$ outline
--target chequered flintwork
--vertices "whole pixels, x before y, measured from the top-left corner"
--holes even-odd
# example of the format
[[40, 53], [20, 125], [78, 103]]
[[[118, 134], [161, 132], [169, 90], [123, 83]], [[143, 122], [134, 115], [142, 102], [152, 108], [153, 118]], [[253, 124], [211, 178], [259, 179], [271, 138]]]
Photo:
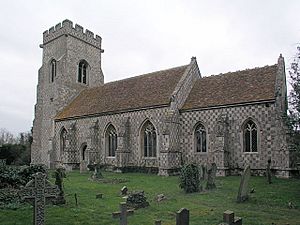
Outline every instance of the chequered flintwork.
[[[72, 114], [72, 103], [76, 96], [85, 97], [83, 90], [97, 90], [91, 88], [108, 87], [103, 82], [103, 76], [101, 68], [101, 38], [88, 30], [84, 32], [82, 27], [67, 20], [44, 33], [43, 52], [43, 64], [39, 72], [39, 81], [37, 91], [37, 100], [33, 130], [32, 163], [42, 163], [54, 168], [63, 164], [69, 169], [86, 169], [87, 165], [95, 162], [108, 165], [116, 169], [121, 169], [125, 167], [145, 167], [158, 168], [160, 175], [169, 175], [177, 171], [185, 163], [195, 163], [201, 165], [209, 165], [214, 162], [218, 168], [218, 175], [223, 176], [240, 172], [246, 165], [250, 165], [253, 173], [260, 175], [265, 171], [269, 157], [272, 161], [271, 168], [275, 170], [278, 176], [288, 177], [293, 167], [293, 162], [289, 147], [288, 132], [284, 122], [285, 102], [285, 94], [286, 88], [283, 57], [279, 58], [278, 65], [261, 68], [257, 70], [266, 73], [261, 75], [274, 79], [275, 85], [268, 89], [270, 95], [259, 92], [260, 97], [269, 96], [264, 99], [254, 101], [234, 103], [236, 97], [228, 98], [231, 105], [210, 105], [212, 101], [199, 100], [197, 95], [199, 83], [202, 78], [195, 58], [193, 57], [190, 64], [168, 70], [155, 72], [143, 77], [143, 82], [149, 78], [157, 77], [162, 82], [168, 71], [168, 79], [172, 78], [173, 85], [169, 96], [160, 96], [161, 104], [137, 108], [118, 108], [118, 103], [113, 108], [120, 111], [105, 111], [89, 113], [78, 110]], [[155, 128], [157, 137], [156, 157], [144, 157], [142, 142], [143, 137], [142, 128], [147, 121], [151, 122]], [[244, 152], [243, 126], [250, 119], [255, 122], [258, 128], [258, 153], [248, 153]], [[195, 145], [195, 128], [200, 123], [205, 127], [207, 136], [207, 152], [196, 152]], [[117, 149], [114, 157], [108, 156], [106, 136], [106, 130], [110, 124], [115, 127], [117, 134]], [[79, 84], [76, 80], [78, 62], [82, 59], [88, 61], [90, 66], [87, 85]], [[57, 60], [57, 75], [54, 83], [49, 82], [49, 61], [53, 58]], [[63, 130], [67, 131], [65, 147], [63, 150], [61, 134]], [[244, 76], [256, 69], [237, 72]], [[139, 93], [130, 94], [130, 99], [138, 98]], [[116, 85], [121, 88], [125, 94], [127, 86]], [[158, 96], [161, 93], [153, 87]], [[87, 108], [91, 110], [90, 105], [82, 105]], [[230, 73], [226, 79], [234, 76]], [[276, 68], [277, 74], [272, 75]], [[137, 76], [135, 82], [140, 82]], [[216, 97], [216, 102], [222, 98]], [[124, 101], [119, 104], [124, 107]], [[153, 99], [147, 98], [148, 103]], [[216, 75], [213, 79], [219, 79]]]

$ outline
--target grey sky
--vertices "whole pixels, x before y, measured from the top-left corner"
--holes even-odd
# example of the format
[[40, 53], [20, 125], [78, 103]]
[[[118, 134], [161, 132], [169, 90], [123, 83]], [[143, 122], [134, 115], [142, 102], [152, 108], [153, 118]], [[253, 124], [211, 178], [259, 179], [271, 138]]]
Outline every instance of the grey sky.
[[99, 1], [71, 1], [53, 0], [49, 1], [33, 0], [21, 1], [2, 1], [0, 11], [0, 63], [0, 128], [6, 128], [14, 133], [31, 130], [36, 95], [37, 72], [42, 62], [42, 50], [38, 47], [42, 42], [42, 32], [67, 18], [94, 32], [102, 37], [104, 52], [102, 59], [102, 68], [104, 72], [105, 82], [181, 65], [187, 64], [192, 56], [196, 56], [201, 72], [204, 76], [255, 67], [275, 64], [280, 53], [285, 57], [287, 69], [291, 61], [300, 37], [300, 27], [296, 27], [300, 19], [300, 1], [296, 0], [283, 1], [277, 0], [221, 0], [217, 1], [183, 0], [171, 0], [167, 1], [157, 0], [144, 1], [140, 0]]

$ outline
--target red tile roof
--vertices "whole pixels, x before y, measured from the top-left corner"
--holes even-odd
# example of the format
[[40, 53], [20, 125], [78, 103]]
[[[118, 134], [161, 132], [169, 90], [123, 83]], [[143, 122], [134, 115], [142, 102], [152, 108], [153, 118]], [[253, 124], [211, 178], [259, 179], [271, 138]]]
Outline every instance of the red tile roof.
[[124, 111], [157, 106], [168, 105], [170, 101], [170, 97], [180, 79], [186, 70], [188, 65], [178, 67], [151, 73], [105, 84], [103, 86], [87, 89], [83, 91], [66, 107], [56, 116], [57, 120], [76, 117], [108, 113]]
[[197, 108], [203, 108], [243, 103], [268, 100], [275, 100], [275, 82], [277, 70], [277, 64], [272, 66], [268, 66], [240, 71], [227, 73], [214, 76], [204, 77], [196, 81], [182, 109], [185, 110]]

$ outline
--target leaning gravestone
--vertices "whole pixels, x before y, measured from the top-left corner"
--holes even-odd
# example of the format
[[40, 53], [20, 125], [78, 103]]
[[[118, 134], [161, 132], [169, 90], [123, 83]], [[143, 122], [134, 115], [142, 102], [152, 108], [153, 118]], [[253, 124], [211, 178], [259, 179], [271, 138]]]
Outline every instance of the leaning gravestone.
[[113, 212], [112, 215], [113, 218], [119, 218], [120, 222], [119, 224], [122, 225], [127, 225], [127, 217], [131, 215], [133, 215], [134, 211], [135, 210], [127, 210], [127, 204], [125, 202], [121, 202], [120, 205], [120, 211], [118, 212]]
[[208, 189], [208, 190], [216, 188], [215, 179], [216, 179], [217, 167], [215, 163], [212, 163], [211, 167], [208, 171], [207, 176], [207, 184], [206, 189]]
[[189, 225], [189, 210], [185, 208], [181, 208], [176, 214], [176, 225]]
[[56, 198], [59, 194], [59, 190], [57, 186], [55, 185], [51, 185], [51, 183], [47, 180], [46, 179], [46, 174], [39, 172], [33, 175], [34, 179], [28, 182], [24, 188], [19, 191], [19, 196], [24, 200], [28, 202], [33, 205], [34, 208], [33, 213], [33, 224], [36, 225], [44, 225], [44, 221], [45, 213], [44, 213], [46, 202], [48, 202]]
[[237, 198], [237, 202], [242, 202], [246, 201], [249, 197], [249, 182], [251, 174], [250, 173], [250, 167], [248, 164], [244, 170], [243, 174], [242, 175], [239, 189]]

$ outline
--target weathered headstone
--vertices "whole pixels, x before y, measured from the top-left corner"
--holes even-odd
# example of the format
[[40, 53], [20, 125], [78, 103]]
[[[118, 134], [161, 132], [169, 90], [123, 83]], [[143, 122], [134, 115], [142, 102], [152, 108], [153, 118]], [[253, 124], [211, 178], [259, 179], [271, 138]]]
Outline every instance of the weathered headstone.
[[43, 225], [44, 223], [44, 219], [45, 215], [44, 214], [46, 202], [51, 201], [51, 200], [56, 198], [59, 194], [59, 190], [57, 186], [56, 185], [52, 185], [47, 179], [46, 181], [46, 174], [44, 174], [40, 172], [39, 172], [33, 175], [34, 179], [28, 182], [26, 185], [23, 189], [19, 191], [19, 195], [22, 199], [27, 201], [33, 205], [34, 206], [33, 217], [33, 224], [36, 225]]
[[103, 176], [100, 169], [101, 167], [101, 165], [99, 164], [94, 164], [94, 172], [92, 176], [92, 179], [95, 179], [93, 180], [98, 179], [102, 179], [103, 177]]
[[216, 179], [217, 167], [215, 163], [212, 163], [212, 164], [208, 171], [207, 176], [207, 182], [206, 189], [208, 189], [208, 190], [216, 188], [215, 179]]
[[0, 168], [2, 168], [6, 166], [6, 159], [0, 159]]
[[270, 184], [272, 183], [272, 179], [271, 168], [270, 169], [271, 165], [271, 159], [268, 159], [268, 162], [266, 172], [267, 177], [269, 185]]
[[223, 223], [218, 224], [221, 225], [242, 225], [242, 218], [238, 217], [236, 217], [234, 216], [234, 212], [229, 210], [228, 210], [223, 213]]
[[123, 203], [120, 203], [120, 211], [118, 212], [113, 212], [112, 215], [113, 218], [118, 218], [120, 219], [120, 223], [118, 224], [123, 225], [127, 225], [127, 217], [131, 215], [133, 215], [134, 211], [135, 210], [127, 210], [127, 204], [125, 202], [121, 202]]
[[185, 208], [181, 208], [176, 214], [176, 225], [189, 225], [189, 210]]
[[127, 186], [123, 186], [120, 191], [121, 191], [121, 195], [123, 196], [127, 195], [128, 190]]
[[237, 198], [237, 202], [242, 202], [246, 201], [249, 197], [249, 182], [251, 174], [250, 173], [250, 167], [248, 164], [244, 170], [244, 171], [241, 178], [240, 185]]
[[66, 202], [65, 197], [64, 199], [63, 183], [63, 179], [67, 177], [66, 176], [65, 169], [61, 167], [60, 167], [56, 169], [55, 174], [55, 185], [57, 185], [59, 189], [59, 194], [57, 198], [53, 200], [53, 204], [57, 204], [55, 205], [61, 204], [65, 204]]

